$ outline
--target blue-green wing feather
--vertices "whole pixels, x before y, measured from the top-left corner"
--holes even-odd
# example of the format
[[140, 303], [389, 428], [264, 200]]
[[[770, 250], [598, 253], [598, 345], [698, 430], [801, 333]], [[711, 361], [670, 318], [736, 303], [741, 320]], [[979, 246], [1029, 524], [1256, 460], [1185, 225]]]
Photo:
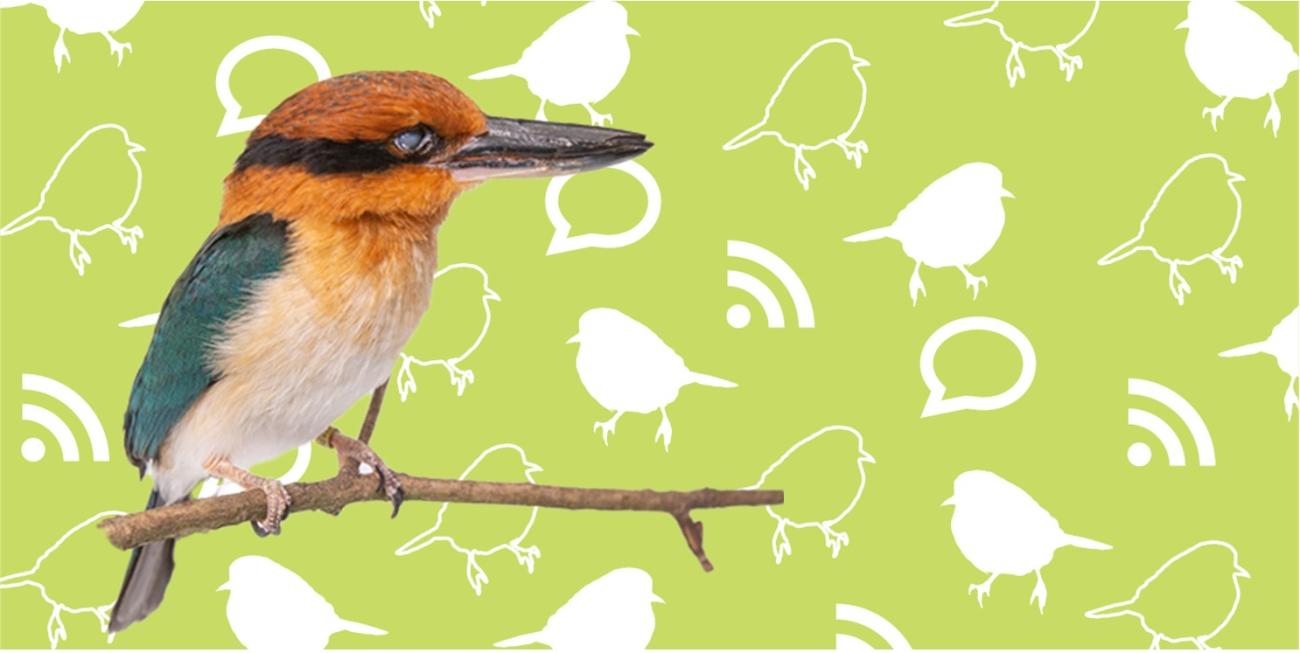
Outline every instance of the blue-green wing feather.
[[129, 458], [143, 471], [147, 462], [156, 459], [160, 448], [172, 429], [204, 391], [219, 379], [219, 371], [213, 368], [210, 355], [213, 347], [225, 334], [227, 322], [247, 306], [256, 284], [281, 270], [287, 256], [288, 233], [286, 222], [273, 220], [269, 214], [258, 214], [219, 229], [210, 236], [175, 283], [162, 307], [148, 351], [134, 381], [125, 417], [125, 447]]

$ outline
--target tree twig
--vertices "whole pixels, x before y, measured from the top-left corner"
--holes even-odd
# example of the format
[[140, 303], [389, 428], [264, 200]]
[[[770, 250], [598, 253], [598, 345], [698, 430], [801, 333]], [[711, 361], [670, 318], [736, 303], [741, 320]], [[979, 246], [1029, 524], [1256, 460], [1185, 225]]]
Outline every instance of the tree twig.
[[[408, 501], [422, 501], [513, 505], [580, 510], [664, 512], [676, 519], [688, 545], [706, 572], [713, 568], [703, 549], [703, 525], [690, 517], [691, 510], [740, 506], [761, 506], [782, 504], [784, 496], [781, 490], [717, 490], [708, 488], [690, 491], [665, 491], [587, 488], [426, 478], [398, 474]], [[264, 516], [266, 508], [265, 496], [259, 489], [241, 493], [189, 501], [105, 520], [99, 524], [112, 544], [121, 549], [131, 549], [150, 542], [177, 538], [230, 526]], [[286, 486], [292, 500], [290, 512], [318, 510], [336, 514], [349, 504], [365, 501], [387, 501], [375, 474], [361, 475], [349, 464], [331, 479], [312, 483], [296, 483]]]

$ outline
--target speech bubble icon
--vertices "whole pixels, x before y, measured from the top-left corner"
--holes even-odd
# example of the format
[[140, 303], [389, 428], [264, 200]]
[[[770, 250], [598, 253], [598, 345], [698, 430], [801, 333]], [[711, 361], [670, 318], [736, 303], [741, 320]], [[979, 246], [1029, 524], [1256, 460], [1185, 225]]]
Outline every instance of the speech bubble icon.
[[319, 82], [332, 76], [325, 59], [316, 49], [304, 42], [292, 37], [277, 35], [267, 35], [253, 38], [241, 43], [231, 50], [220, 62], [215, 79], [216, 89], [219, 100], [225, 110], [217, 133], [219, 137], [253, 130], [266, 115], [240, 116], [242, 107], [234, 97], [229, 84], [231, 74], [238, 63], [251, 54], [267, 50], [283, 50], [299, 55], [313, 67]]
[[[920, 359], [921, 376], [930, 393], [921, 414], [921, 418], [964, 410], [996, 410], [1012, 404], [1024, 395], [1032, 383], [1036, 370], [1036, 355], [1031, 343], [1021, 331], [1007, 322], [991, 317], [976, 316], [957, 319], [942, 326], [929, 337], [923, 347]], [[986, 397], [965, 395], [948, 398], [943, 397], [946, 388], [934, 370], [934, 358], [941, 346], [953, 336], [969, 331], [986, 331], [1001, 335], [1012, 343], [1020, 353], [1022, 364], [1020, 375], [1010, 388], [996, 395]]]
[[555, 230], [547, 251], [547, 256], [589, 248], [620, 248], [639, 241], [653, 229], [661, 213], [661, 192], [654, 178], [643, 166], [633, 161], [626, 161], [609, 167], [628, 174], [641, 184], [646, 194], [647, 202], [645, 212], [639, 222], [627, 231], [613, 234], [592, 233], [570, 236], [572, 226], [560, 209], [560, 193], [573, 175], [555, 177], [550, 182], [546, 190], [545, 207], [547, 215]]

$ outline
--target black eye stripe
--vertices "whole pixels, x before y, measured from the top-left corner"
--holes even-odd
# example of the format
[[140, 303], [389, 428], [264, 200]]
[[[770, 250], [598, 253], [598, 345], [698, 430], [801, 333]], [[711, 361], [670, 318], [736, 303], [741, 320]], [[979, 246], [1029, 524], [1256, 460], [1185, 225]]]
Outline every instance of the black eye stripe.
[[379, 172], [402, 164], [422, 162], [439, 149], [440, 141], [435, 134], [430, 133], [427, 141], [420, 144], [428, 150], [419, 150], [412, 156], [403, 157], [395, 154], [389, 146], [391, 139], [380, 141], [348, 141], [344, 142], [321, 139], [290, 139], [272, 135], [250, 141], [235, 163], [235, 171], [238, 172], [252, 166], [280, 167], [301, 165], [312, 174]]

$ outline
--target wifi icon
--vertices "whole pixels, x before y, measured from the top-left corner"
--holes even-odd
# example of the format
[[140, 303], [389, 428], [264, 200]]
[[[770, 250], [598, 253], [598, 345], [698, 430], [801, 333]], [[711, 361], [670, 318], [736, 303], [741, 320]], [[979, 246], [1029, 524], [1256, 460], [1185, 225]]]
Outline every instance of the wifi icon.
[[[837, 624], [845, 624], [852, 630], [868, 630], [883, 644], [883, 648], [891, 650], [911, 650], [912, 648], [904, 636], [894, 625], [878, 614], [860, 606], [848, 604], [835, 604]], [[877, 650], [871, 644], [853, 634], [837, 633], [835, 640], [835, 650], [854, 652]]]
[[[750, 242], [729, 240], [727, 244], [727, 256], [745, 260], [758, 265], [777, 278], [793, 304], [797, 327], [802, 328], [814, 328], [814, 317], [812, 303], [806, 288], [791, 266], [771, 251]], [[747, 272], [736, 270], [727, 270], [727, 286], [745, 291], [761, 307], [770, 328], [783, 328], [785, 324], [785, 312], [773, 290], [765, 283]], [[749, 307], [744, 304], [734, 304], [727, 310], [726, 318], [729, 325], [738, 329], [749, 326], [752, 316]]]
[[[1216, 460], [1214, 446], [1206, 423], [1188, 401], [1167, 387], [1149, 380], [1130, 378], [1128, 382], [1128, 392], [1130, 396], [1143, 398], [1157, 402], [1173, 412], [1187, 427], [1195, 449], [1196, 464], [1203, 467], [1215, 466]], [[1178, 467], [1187, 466], [1187, 455], [1182, 442], [1170, 424], [1160, 417], [1140, 408], [1128, 408], [1128, 424], [1149, 432], [1160, 444], [1165, 451], [1170, 466]], [[1138, 441], [1129, 446], [1127, 453], [1128, 461], [1134, 466], [1143, 467], [1150, 463], [1153, 457], [1152, 449], [1146, 442]]]
[[[90, 446], [91, 460], [98, 462], [109, 461], [109, 451], [107, 439], [102, 423], [86, 400], [69, 387], [53, 379], [35, 374], [23, 374], [21, 388], [25, 391], [37, 393], [53, 399], [72, 412], [86, 432]], [[81, 460], [81, 451], [72, 429], [61, 417], [41, 405], [24, 403], [21, 408], [22, 420], [39, 425], [51, 435], [57, 444], [64, 462], [73, 462]], [[29, 462], [39, 462], [46, 455], [46, 444], [41, 438], [30, 437], [21, 444], [21, 455]]]

